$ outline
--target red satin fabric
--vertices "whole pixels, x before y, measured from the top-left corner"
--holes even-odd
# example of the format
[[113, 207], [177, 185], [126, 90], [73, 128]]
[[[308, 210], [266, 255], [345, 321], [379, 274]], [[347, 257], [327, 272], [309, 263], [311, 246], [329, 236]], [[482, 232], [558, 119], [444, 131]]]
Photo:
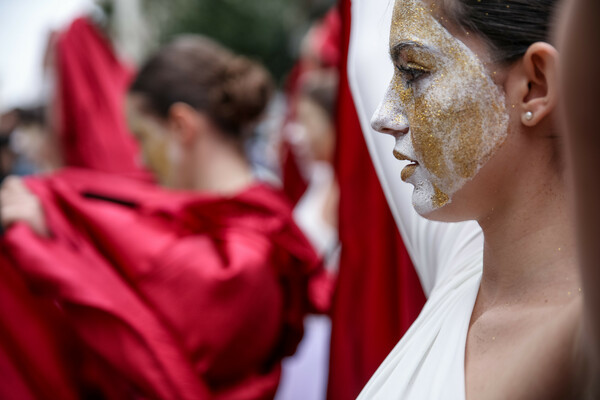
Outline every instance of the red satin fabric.
[[53, 116], [57, 118], [56, 125], [61, 152], [66, 166], [87, 168], [100, 171], [115, 173], [146, 179], [151, 179], [139, 162], [138, 146], [127, 126], [125, 115], [125, 95], [134, 73], [117, 59], [109, 42], [87, 18], [80, 18], [75, 20], [67, 30], [59, 35], [55, 49], [57, 85], [56, 98], [57, 109]]
[[340, 189], [340, 220], [339, 235], [342, 247], [337, 289], [335, 294], [332, 315], [332, 334], [328, 398], [335, 400], [354, 399], [384, 359], [418, 315], [425, 301], [419, 280], [405, 248], [381, 188], [370, 158], [348, 86], [346, 64], [350, 31], [350, 0], [342, 0], [341, 5], [343, 20], [344, 43], [338, 104], [337, 170]]
[[[133, 180], [86, 171], [66, 170], [48, 179], [30, 179], [27, 184], [41, 199], [54, 237], [41, 240], [24, 225], [14, 225], [3, 238], [0, 259], [0, 317], [3, 328], [0, 338], [0, 369], [16, 378], [0, 381], [0, 399], [68, 399], [102, 394], [106, 399], [272, 399], [279, 380], [281, 358], [293, 353], [303, 333], [302, 322], [307, 311], [326, 311], [328, 296], [320, 285], [326, 282], [315, 253], [291, 219], [290, 206], [280, 193], [264, 185], [257, 185], [231, 198], [167, 191]], [[311, 289], [321, 296], [308, 297]]]

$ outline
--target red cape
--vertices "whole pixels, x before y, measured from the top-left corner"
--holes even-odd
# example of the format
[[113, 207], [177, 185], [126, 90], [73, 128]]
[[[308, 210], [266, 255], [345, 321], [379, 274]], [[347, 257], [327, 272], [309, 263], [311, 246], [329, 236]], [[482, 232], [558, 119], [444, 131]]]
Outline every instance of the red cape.
[[425, 301], [421, 285], [393, 218], [373, 166], [354, 105], [347, 78], [347, 59], [351, 26], [350, 0], [341, 0], [344, 44], [342, 49], [343, 61], [341, 66], [337, 126], [337, 175], [340, 188], [339, 235], [342, 246], [338, 280], [332, 312], [332, 331], [328, 398], [335, 400], [346, 400], [355, 399], [374, 372], [417, 317]]
[[116, 56], [110, 43], [88, 18], [79, 18], [72, 23], [69, 28], [58, 36], [55, 49], [57, 84], [56, 99], [57, 113], [52, 116], [58, 120], [56, 125], [61, 152], [66, 166], [92, 169], [99, 171], [115, 173], [151, 181], [151, 177], [142, 166], [137, 143], [128, 128], [125, 115], [125, 97], [133, 75], [133, 69], [126, 67]]
[[291, 219], [290, 206], [279, 192], [260, 184], [230, 198], [166, 191], [138, 181], [86, 171], [66, 170], [50, 178], [28, 180], [28, 185], [41, 199], [53, 236], [49, 239], [38, 238], [25, 225], [14, 225], [3, 238], [0, 260], [0, 319], [5, 328], [0, 335], [0, 368], [15, 377], [9, 381], [0, 380], [0, 398], [75, 398], [99, 392], [109, 399], [136, 398], [183, 399], [252, 399], [273, 398], [279, 378], [281, 358], [293, 353], [301, 337], [303, 316], [310, 310], [327, 308], [327, 294], [320, 290], [321, 299], [307, 295], [322, 278], [317, 256]]

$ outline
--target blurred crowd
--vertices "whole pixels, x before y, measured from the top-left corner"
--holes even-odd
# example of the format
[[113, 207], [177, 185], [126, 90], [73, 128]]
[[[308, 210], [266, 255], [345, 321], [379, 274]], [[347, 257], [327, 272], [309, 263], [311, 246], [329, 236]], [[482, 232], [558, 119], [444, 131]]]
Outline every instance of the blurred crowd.
[[[58, 247], [39, 252], [34, 238], [12, 231], [3, 241], [2, 272], [5, 284], [22, 278], [25, 288], [36, 280], [45, 300], [25, 289], [6, 292], [0, 319], [11, 327], [2, 340], [2, 366], [13, 378], [1, 380], [0, 392], [14, 399], [55, 391], [62, 398], [124, 398], [134, 393], [169, 398], [202, 398], [202, 393], [219, 398], [271, 398], [289, 399], [324, 398], [326, 393], [331, 323], [328, 315], [339, 261], [338, 218], [339, 191], [334, 170], [336, 133], [335, 122], [341, 54], [341, 14], [336, 6], [312, 25], [301, 42], [297, 62], [279, 89], [265, 67], [242, 55], [236, 55], [214, 40], [200, 35], [179, 35], [136, 67], [124, 61], [104, 16], [82, 15], [48, 37], [43, 67], [49, 88], [43, 103], [5, 110], [0, 117], [0, 179], [3, 183], [3, 227], [27, 221], [41, 237], [70, 237], [100, 255], [94, 256]], [[168, 225], [193, 213], [195, 223], [208, 224], [205, 213], [216, 212], [211, 218], [242, 232], [243, 239], [199, 227], [193, 235], [227, 243], [227, 249], [204, 250], [201, 242], [184, 254], [197, 260], [187, 273], [196, 274], [194, 268], [210, 270], [220, 253], [224, 269], [203, 278], [188, 278], [189, 286], [166, 275], [148, 287], [128, 275], [137, 267], [115, 260], [154, 257], [121, 244], [123, 221], [103, 204], [94, 210], [89, 198], [134, 209], [174, 209], [178, 201], [187, 205], [167, 220], [151, 218], [151, 224]], [[149, 351], [137, 349], [119, 325], [106, 322], [90, 337], [90, 319], [104, 312], [152, 342], [153, 324], [134, 315], [122, 315], [99, 303], [124, 301], [121, 307], [139, 307], [122, 298], [143, 292], [140, 313], [168, 321], [169, 329], [199, 345], [185, 350], [194, 370], [204, 372], [200, 384], [190, 384], [175, 359], [157, 363], [156, 369], [166, 369], [162, 378], [139, 372], [117, 372], [111, 341], [120, 334], [128, 361], [120, 368], [142, 369], [142, 357], [163, 357], [174, 349], [154, 343]], [[138, 245], [150, 250], [173, 233], [155, 237], [140, 220], [129, 228], [137, 234]], [[64, 278], [59, 271], [87, 263], [106, 269], [107, 278], [92, 275]], [[210, 293], [195, 296], [192, 292], [232, 290], [220, 287], [224, 280], [244, 285], [234, 297]], [[276, 294], [268, 291], [274, 277], [247, 276], [252, 269], [278, 269]], [[103, 214], [112, 228], [95, 236], [89, 233], [103, 225], [94, 219]], [[246, 344], [255, 350], [232, 362], [233, 352]], [[268, 241], [262, 251], [257, 243], [249, 245], [261, 256], [247, 255], [246, 241]], [[257, 283], [265, 297], [244, 305]], [[174, 315], [194, 304], [204, 310], [199, 315]], [[212, 330], [225, 329], [218, 334], [232, 337], [221, 340], [206, 334], [208, 320]], [[23, 329], [35, 329], [34, 339], [18, 337]], [[151, 262], [176, 268], [162, 256]], [[47, 308], [46, 299], [58, 305], [63, 314]], [[219, 322], [214, 313], [231, 313], [230, 318]], [[85, 297], [94, 292], [104, 299], [98, 303]], [[67, 311], [68, 303], [89, 311]], [[73, 285], [82, 295], [64, 293]], [[188, 202], [202, 202], [202, 208], [187, 207]], [[115, 271], [122, 279], [109, 284]], [[177, 248], [187, 235], [171, 243]], [[168, 194], [158, 194], [159, 186], [168, 189]], [[182, 300], [168, 300], [177, 292]], [[55, 354], [37, 357], [30, 352]], [[124, 221], [140, 217], [135, 212]], [[271, 189], [256, 188], [263, 182]], [[252, 232], [243, 232], [248, 222]], [[95, 286], [86, 280], [99, 279]], [[264, 237], [254, 238], [258, 229]], [[181, 201], [184, 191], [190, 198]]]

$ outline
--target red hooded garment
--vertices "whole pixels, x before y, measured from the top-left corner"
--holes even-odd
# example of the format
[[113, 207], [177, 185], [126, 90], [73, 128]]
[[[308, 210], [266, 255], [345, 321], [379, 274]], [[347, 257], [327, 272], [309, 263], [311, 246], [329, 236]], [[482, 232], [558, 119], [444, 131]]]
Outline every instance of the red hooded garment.
[[425, 301], [420, 282], [402, 240], [372, 164], [356, 112], [347, 79], [346, 61], [348, 52], [351, 17], [351, 0], [341, 0], [344, 42], [340, 78], [337, 126], [337, 175], [340, 188], [339, 235], [342, 248], [337, 286], [332, 311], [332, 331], [328, 398], [332, 400], [354, 400], [378, 367], [417, 317]]
[[110, 43], [88, 18], [77, 18], [67, 30], [59, 34], [54, 49], [57, 81], [56, 102], [57, 109], [53, 117], [57, 118], [56, 127], [63, 160], [66, 166], [90, 169], [150, 180], [150, 176], [140, 164], [138, 146], [127, 126], [125, 115], [125, 97], [133, 75], [133, 69], [126, 67], [116, 56]]
[[0, 379], [0, 399], [64, 399], [87, 398], [130, 399], [272, 399], [279, 380], [281, 358], [293, 353], [302, 335], [302, 320], [309, 310], [325, 311], [328, 299], [324, 290], [315, 286], [325, 282], [314, 251], [292, 221], [290, 206], [280, 193], [264, 185], [256, 185], [231, 198], [167, 191], [133, 180], [87, 171], [65, 170], [49, 178], [28, 179], [27, 184], [42, 201], [52, 238], [38, 238], [27, 226], [18, 224], [9, 229], [0, 243], [0, 325], [0, 370], [5, 378]]

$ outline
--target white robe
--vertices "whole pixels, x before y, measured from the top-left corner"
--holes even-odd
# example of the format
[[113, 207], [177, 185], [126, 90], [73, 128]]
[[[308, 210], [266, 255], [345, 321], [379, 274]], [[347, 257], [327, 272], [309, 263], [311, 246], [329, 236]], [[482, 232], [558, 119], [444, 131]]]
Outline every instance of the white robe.
[[411, 203], [412, 186], [400, 181], [400, 172], [404, 165], [393, 157], [394, 138], [371, 130], [370, 121], [393, 75], [393, 67], [389, 57], [389, 34], [394, 1], [390, 0], [352, 0], [352, 26], [348, 64], [349, 82], [366, 141], [378, 175], [405, 244], [417, 271], [428, 300], [418, 318], [375, 373], [361, 393], [358, 399], [405, 399], [426, 400], [430, 399], [461, 400], [465, 399], [464, 374], [464, 363], [466, 336], [481, 277], [483, 250], [483, 234], [475, 222], [452, 224], [431, 222], [417, 215]]

